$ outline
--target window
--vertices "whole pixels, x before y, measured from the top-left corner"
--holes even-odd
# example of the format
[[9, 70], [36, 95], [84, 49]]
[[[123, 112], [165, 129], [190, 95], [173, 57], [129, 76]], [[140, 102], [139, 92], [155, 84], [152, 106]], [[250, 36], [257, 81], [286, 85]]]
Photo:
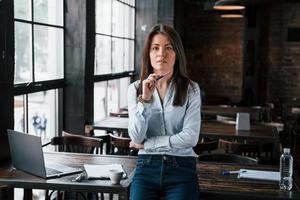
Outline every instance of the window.
[[45, 91], [15, 96], [14, 100], [15, 104], [14, 114], [15, 116], [15, 124], [14, 129], [23, 132], [28, 132], [37, 136], [39, 136], [43, 139], [54, 137], [53, 133], [57, 132], [57, 113], [58, 108], [57, 101], [57, 97], [58, 93], [57, 90], [48, 90]]
[[97, 75], [123, 72], [130, 71], [134, 71], [134, 30], [135, 14], [134, 1], [102, 0], [96, 0], [96, 37], [95, 60], [95, 74]]
[[58, 100], [59, 88], [63, 87], [64, 69], [64, 46], [63, 1], [59, 0], [14, 0], [15, 38], [15, 73], [14, 77], [15, 91], [14, 109], [15, 129], [24, 132], [37, 135], [43, 138], [52, 138], [58, 131]]
[[135, 36], [134, 32], [135, 26], [135, 1], [133, 0], [122, 1], [118, 0], [96, 0], [95, 47], [95, 58], [94, 67], [95, 71], [94, 96], [94, 122], [96, 122], [107, 116], [111, 112], [118, 112], [119, 109], [127, 106], [127, 89], [130, 83], [130, 76], [132, 76], [134, 71], [134, 52]]
[[127, 107], [127, 90], [130, 83], [130, 77], [126, 77], [124, 78], [107, 81], [98, 82], [94, 84], [94, 121], [96, 122], [102, 119], [106, 116], [111, 112], [118, 112], [120, 107], [121, 108]]
[[32, 2], [27, 0], [14, 0], [15, 24], [15, 84], [21, 83], [59, 79], [63, 78], [63, 43], [64, 45], [63, 36], [63, 1], [59, 0], [32, 0]]

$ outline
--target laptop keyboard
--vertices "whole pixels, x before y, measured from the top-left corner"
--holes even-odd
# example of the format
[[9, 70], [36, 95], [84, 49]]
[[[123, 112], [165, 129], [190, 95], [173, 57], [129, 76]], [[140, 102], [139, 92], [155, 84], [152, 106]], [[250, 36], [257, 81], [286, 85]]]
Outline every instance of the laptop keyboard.
[[49, 175], [62, 173], [63, 172], [50, 168], [46, 167], [46, 174]]

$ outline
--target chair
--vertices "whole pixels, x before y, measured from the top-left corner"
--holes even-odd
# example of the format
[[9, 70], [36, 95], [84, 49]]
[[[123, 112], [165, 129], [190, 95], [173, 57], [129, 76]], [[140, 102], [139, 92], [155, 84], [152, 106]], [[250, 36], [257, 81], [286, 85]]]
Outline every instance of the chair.
[[240, 164], [257, 164], [258, 162], [256, 159], [249, 157], [233, 154], [201, 154], [203, 155], [199, 155], [198, 159], [199, 161], [214, 162], [235, 163]]
[[206, 152], [211, 153], [211, 151], [216, 150], [218, 147], [218, 141], [214, 140], [212, 141], [204, 141], [198, 142], [196, 146], [192, 148], [194, 149], [192, 150], [194, 150], [197, 155], [201, 154], [206, 151]]
[[[111, 154], [124, 155], [131, 155], [135, 156], [137, 155], [137, 151], [129, 147], [129, 142], [130, 144], [131, 139], [126, 137], [117, 136], [110, 133], [109, 135], [110, 137], [111, 151], [110, 149]], [[114, 150], [118, 149], [117, 150], [117, 151]]]
[[232, 153], [255, 158], [259, 156], [260, 156], [261, 150], [259, 144], [246, 144], [240, 143], [233, 141], [229, 141], [221, 139], [219, 139], [219, 147], [220, 149], [224, 149], [226, 153]]
[[259, 163], [262, 164], [269, 164], [274, 163], [273, 158], [273, 143], [260, 143], [248, 141], [248, 144], [240, 143], [233, 141], [229, 141], [221, 139], [219, 139], [219, 148], [225, 150], [226, 153], [231, 153], [254, 158], [258, 159]]
[[52, 138], [50, 144], [53, 145], [58, 145], [60, 150], [61, 151], [66, 152], [85, 153], [93, 154], [95, 150], [96, 155], [97, 154], [101, 153], [103, 148], [102, 140], [98, 138], [93, 138], [81, 136], [58, 136]]
[[109, 116], [114, 117], [119, 117], [128, 118], [129, 116], [128, 111], [122, 111], [120, 112], [111, 112], [110, 111]]
[[[101, 144], [99, 148], [95, 148], [96, 154], [100, 153], [101, 155], [103, 152], [103, 139], [99, 138], [95, 138], [90, 136], [86, 136], [75, 134], [70, 133], [65, 131], [62, 131], [62, 136], [69, 136], [83, 138], [93, 139], [100, 140], [102, 144]], [[82, 153], [92, 153], [94, 152], [90, 152], [86, 151], [87, 152], [81, 152]], [[92, 143], [93, 143], [94, 142], [89, 142]], [[92, 144], [90, 145], [94, 146]], [[98, 144], [95, 145], [98, 146]], [[76, 150], [75, 148], [75, 153], [76, 151]], [[77, 152], [77, 153], [81, 153], [79, 152]], [[85, 146], [87, 145], [82, 145]], [[89, 149], [84, 149], [87, 150]], [[90, 139], [89, 141], [91, 141]]]
[[235, 124], [236, 122], [236, 117], [232, 117], [220, 115], [217, 115], [216, 117], [216, 121], [218, 121], [222, 123], [229, 124]]
[[[97, 154], [102, 153], [103, 149], [103, 144], [101, 139], [97, 138], [93, 138], [74, 134], [68, 133], [63, 131], [63, 136], [52, 137], [50, 144], [58, 146], [59, 150], [59, 151], [66, 152], [84, 153], [93, 154], [93, 153]], [[85, 198], [85, 197], [86, 196], [81, 193], [76, 193], [76, 195], [75, 199], [77, 199], [78, 194]], [[54, 191], [52, 191], [49, 196], [47, 195], [46, 195], [46, 199], [50, 199], [50, 198]], [[103, 194], [101, 194], [101, 199], [104, 199]], [[91, 195], [89, 192], [88, 196]], [[48, 191], [45, 193], [48, 194]]]
[[[129, 115], [128, 111], [123, 111], [125, 112], [119, 111], [121, 112], [110, 112], [109, 115], [111, 117], [128, 118], [129, 116]], [[114, 131], [111, 133], [121, 136], [128, 135], [122, 131]]]

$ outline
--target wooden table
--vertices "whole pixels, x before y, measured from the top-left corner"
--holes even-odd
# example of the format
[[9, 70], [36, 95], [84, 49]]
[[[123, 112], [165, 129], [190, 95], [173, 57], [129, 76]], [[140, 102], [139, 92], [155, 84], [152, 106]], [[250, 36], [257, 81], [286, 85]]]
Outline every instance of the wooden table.
[[278, 161], [279, 157], [279, 147], [280, 141], [279, 134], [276, 128], [276, 127], [269, 126], [262, 124], [251, 124], [250, 129], [251, 130], [247, 131], [235, 130], [235, 125], [233, 124], [229, 124], [220, 122], [213, 120], [211, 121], [203, 121], [202, 124], [200, 133], [200, 137], [203, 138], [227, 139], [230, 140], [235, 139], [244, 141], [248, 140], [260, 142], [268, 142], [273, 143], [273, 159]]
[[213, 105], [202, 105], [201, 109], [201, 113], [206, 116], [209, 115], [214, 115], [214, 116], [218, 115], [222, 115], [235, 117], [237, 113], [249, 113], [252, 119], [256, 120], [254, 121], [259, 121], [261, 117], [263, 110], [263, 108], [261, 107], [234, 107], [228, 106], [228, 107]]
[[135, 157], [113, 156], [95, 155], [85, 154], [65, 153], [57, 152], [55, 153], [45, 153], [45, 159], [56, 162], [62, 164], [74, 167], [83, 167], [83, 164], [122, 164], [125, 171], [128, 175], [127, 179], [122, 180], [120, 185], [112, 185], [109, 180], [84, 180], [80, 182], [73, 182], [72, 180], [79, 175], [74, 175], [66, 176], [59, 178], [49, 179], [45, 179], [17, 170], [11, 170], [11, 168], [5, 168], [7, 169], [0, 168], [0, 185], [4, 184], [16, 188], [22, 188], [26, 189], [27, 194], [24, 196], [31, 200], [31, 195], [27, 193], [31, 193], [31, 189], [40, 189], [55, 190], [68, 191], [95, 192], [112, 193], [119, 194], [119, 199], [128, 199], [129, 189], [135, 167], [136, 159]]
[[[126, 117], [113, 117], [109, 116], [94, 124], [93, 127], [94, 129], [99, 130], [104, 130], [110, 133], [113, 133], [114, 131], [121, 132], [127, 134], [128, 132], [128, 118]], [[104, 141], [106, 144], [106, 153], [109, 154], [110, 152], [110, 139], [109, 134], [105, 133], [100, 135], [97, 135], [95, 132], [94, 137], [95, 137], [103, 139], [103, 143]]]
[[[31, 189], [38, 189], [61, 190], [70, 191], [93, 192], [115, 193], [119, 194], [120, 199], [128, 199], [129, 189], [133, 174], [136, 161], [135, 157], [108, 156], [84, 154], [62, 153], [45, 153], [45, 159], [54, 160], [59, 163], [63, 163], [70, 166], [77, 167], [82, 167], [84, 163], [95, 164], [110, 164], [117, 163], [122, 164], [124, 169], [128, 175], [128, 179], [122, 180], [120, 185], [112, 185], [109, 180], [84, 180], [80, 182], [72, 182], [71, 180], [78, 175], [72, 175], [54, 179], [45, 179], [34, 176], [18, 170], [11, 170], [11, 168], [0, 168], [0, 184], [5, 184], [17, 188], [25, 188], [27, 192], [31, 192]], [[220, 175], [220, 172], [224, 170], [237, 170], [241, 168], [252, 169], [271, 170], [276, 171], [279, 167], [256, 165], [240, 165], [200, 162], [197, 165], [197, 171], [200, 189], [200, 197], [207, 199], [264, 199], [299, 199], [300, 195], [298, 190], [297, 192], [294, 186], [292, 191], [287, 192], [279, 190], [278, 182], [270, 182], [242, 179], [237, 179], [236, 175], [224, 176]], [[31, 199], [30, 195], [24, 195], [30, 199]]]
[[109, 132], [116, 131], [128, 132], [128, 118], [124, 117], [107, 117], [102, 120], [98, 122], [93, 125], [94, 129], [100, 130], [104, 130]]
[[250, 125], [250, 129], [251, 130], [247, 131], [236, 130], [234, 124], [230, 124], [221, 122], [214, 120], [211, 120], [207, 121], [203, 121], [201, 127], [201, 131], [200, 136], [203, 137], [210, 137], [226, 139], [247, 139], [256, 140], [263, 141], [261, 140], [268, 141], [273, 141], [278, 139], [279, 137], [277, 130], [275, 127], [267, 126], [263, 124], [252, 124]]
[[200, 198], [207, 199], [233, 199], [231, 200], [239, 199], [248, 200], [252, 199], [257, 200], [264, 200], [287, 199], [300, 199], [300, 192], [296, 188], [294, 184], [292, 191], [283, 191], [279, 189], [278, 182], [244, 179], [237, 179], [237, 174], [233, 175], [224, 176], [220, 174], [221, 171], [226, 170], [238, 170], [242, 168], [247, 169], [263, 170], [278, 171], [279, 167], [274, 166], [254, 165], [247, 165], [225, 164], [217, 163], [199, 162], [197, 165], [198, 177], [200, 188]]
[[[276, 160], [278, 155], [279, 149], [279, 135], [276, 127], [269, 126], [262, 124], [251, 124], [250, 131], [239, 131], [235, 130], [235, 124], [228, 124], [216, 121], [217, 120], [211, 120], [209, 121], [202, 121], [200, 133], [200, 137], [204, 138], [204, 137], [220, 139], [230, 139], [247, 140], [251, 139], [253, 141], [259, 141], [272, 142], [274, 145], [273, 155]], [[128, 132], [128, 118], [106, 117], [105, 119], [99, 122], [94, 124], [95, 129], [111, 131], [117, 130], [126, 133]]]
[[[235, 131], [235, 125], [231, 124], [227, 124], [213, 120], [211, 121], [202, 121], [200, 136], [207, 137], [211, 137], [233, 139], [251, 139], [264, 140], [273, 141], [278, 139], [278, 134], [276, 128], [268, 126], [261, 124], [257, 124], [251, 125], [251, 131]], [[117, 131], [128, 132], [128, 118], [107, 117], [99, 122], [94, 124], [94, 129], [110, 131]]]

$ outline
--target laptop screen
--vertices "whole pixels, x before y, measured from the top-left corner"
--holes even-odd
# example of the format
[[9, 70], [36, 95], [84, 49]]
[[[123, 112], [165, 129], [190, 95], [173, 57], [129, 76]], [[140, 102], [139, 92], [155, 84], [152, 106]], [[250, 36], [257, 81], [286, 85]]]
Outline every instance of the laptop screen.
[[[8, 129], [8, 137], [11, 154], [12, 163], [15, 168], [19, 169], [32, 174], [38, 176], [45, 178], [52, 178], [82, 172], [82, 169], [78, 168], [75, 168], [56, 163], [45, 163], [41, 142], [41, 138], [39, 137], [24, 133]], [[46, 167], [45, 164], [49, 164]], [[47, 169], [47, 174], [46, 172]]]
[[8, 129], [8, 137], [11, 155], [12, 163], [15, 168], [19, 169], [38, 176], [42, 177], [46, 177], [44, 159], [40, 137], [35, 136], [24, 133], [23, 133]]

